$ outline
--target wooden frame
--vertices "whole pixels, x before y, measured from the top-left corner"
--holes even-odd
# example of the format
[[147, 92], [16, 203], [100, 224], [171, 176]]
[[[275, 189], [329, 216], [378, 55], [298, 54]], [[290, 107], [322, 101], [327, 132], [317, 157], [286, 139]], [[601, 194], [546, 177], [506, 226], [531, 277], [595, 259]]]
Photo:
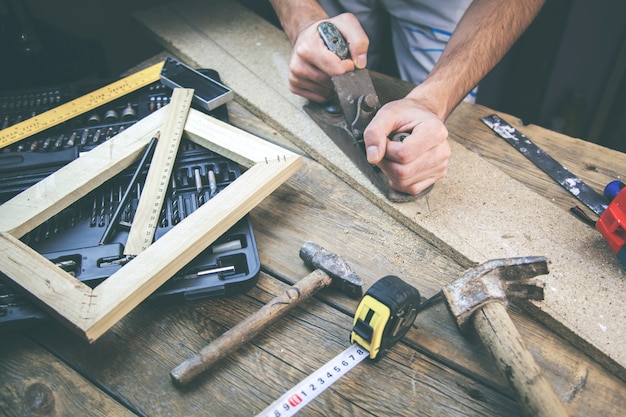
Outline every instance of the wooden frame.
[[116, 136], [0, 206], [0, 271], [40, 301], [49, 312], [89, 341], [93, 342], [220, 236], [285, 181], [299, 168], [301, 161], [298, 155], [192, 109], [185, 124], [185, 134], [191, 140], [248, 168], [240, 177], [102, 283], [93, 289], [59, 268], [19, 240], [22, 236], [85, 195], [127, 167], [138, 158], [154, 133], [161, 128], [168, 105]]

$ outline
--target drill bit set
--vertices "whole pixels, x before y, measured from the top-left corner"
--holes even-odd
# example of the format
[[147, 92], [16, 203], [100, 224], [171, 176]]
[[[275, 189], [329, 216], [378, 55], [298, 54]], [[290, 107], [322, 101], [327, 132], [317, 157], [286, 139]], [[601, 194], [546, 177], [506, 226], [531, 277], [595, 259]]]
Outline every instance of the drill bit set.
[[[88, 285], [95, 286], [121, 268], [129, 259], [123, 252], [150, 164], [149, 158], [144, 158], [23, 236], [21, 240], [62, 269]], [[0, 203], [3, 203], [75, 159], [129, 127], [141, 119], [169, 103], [172, 90], [158, 81], [148, 86], [57, 126], [8, 146], [0, 150]], [[260, 263], [251, 225], [247, 215], [156, 291], [150, 298], [157, 300], [190, 300], [223, 295], [247, 290], [257, 282]], [[241, 175], [238, 164], [183, 138], [166, 194], [155, 235], [157, 240]], [[95, 86], [91, 84], [86, 86], [63, 86], [25, 92], [10, 93], [0, 96], [0, 123], [5, 128], [72, 99]], [[31, 303], [0, 273], [0, 327], [19, 325], [25, 321], [46, 318], [45, 314]], [[214, 117], [227, 121], [225, 105], [208, 112]]]

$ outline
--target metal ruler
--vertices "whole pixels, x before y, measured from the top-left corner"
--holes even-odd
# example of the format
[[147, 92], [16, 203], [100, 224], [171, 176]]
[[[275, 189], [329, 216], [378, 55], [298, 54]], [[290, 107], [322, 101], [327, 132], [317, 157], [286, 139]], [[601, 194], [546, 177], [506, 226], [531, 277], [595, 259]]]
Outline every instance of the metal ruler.
[[608, 200], [602, 195], [596, 192], [579, 178], [545, 152], [524, 135], [498, 116], [494, 114], [480, 119], [502, 138], [515, 148], [546, 173], [599, 216], [608, 208]]
[[370, 356], [369, 352], [357, 344], [353, 344], [347, 349], [341, 353], [303, 380], [298, 384], [257, 415], [257, 417], [274, 417], [278, 416], [283, 417], [293, 416], [327, 388], [361, 362]]
[[135, 213], [125, 248], [124, 254], [130, 256], [136, 256], [152, 244], [161, 214], [161, 210], [169, 184], [178, 149], [194, 95], [194, 89], [175, 88], [170, 102], [167, 106], [165, 120], [161, 131], [157, 132], [160, 136], [150, 166], [136, 212]]
[[87, 94], [9, 127], [0, 131], [0, 149], [80, 115], [159, 80], [163, 62], [160, 62], [149, 67]]

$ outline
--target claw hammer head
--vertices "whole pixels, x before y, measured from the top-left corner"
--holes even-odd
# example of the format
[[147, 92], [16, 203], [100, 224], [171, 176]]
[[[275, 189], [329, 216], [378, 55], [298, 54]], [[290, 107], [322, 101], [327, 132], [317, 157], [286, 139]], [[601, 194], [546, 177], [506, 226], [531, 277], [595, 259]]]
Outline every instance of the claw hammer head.
[[547, 260], [543, 257], [517, 257], [519, 258], [497, 259], [488, 261], [466, 271], [461, 278], [446, 286], [442, 290], [449, 308], [461, 330], [465, 330], [467, 324], [472, 314], [484, 305], [491, 302], [499, 302], [508, 308], [508, 297], [525, 299], [540, 300], [544, 298], [543, 283], [533, 278], [539, 275], [548, 274]]
[[363, 295], [361, 278], [351, 269], [347, 262], [337, 255], [312, 242], [307, 242], [300, 248], [300, 257], [305, 263], [308, 266], [315, 269], [319, 269], [326, 273], [332, 280], [331, 286], [338, 288], [343, 292], [353, 298], [359, 298]]

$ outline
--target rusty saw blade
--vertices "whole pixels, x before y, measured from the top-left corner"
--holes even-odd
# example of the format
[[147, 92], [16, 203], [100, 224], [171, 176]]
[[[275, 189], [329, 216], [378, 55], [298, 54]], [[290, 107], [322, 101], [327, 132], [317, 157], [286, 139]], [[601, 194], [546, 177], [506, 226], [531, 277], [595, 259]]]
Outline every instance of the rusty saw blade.
[[584, 181], [573, 174], [565, 167], [540, 148], [528, 138], [512, 126], [497, 115], [494, 114], [481, 118], [481, 121], [490, 128], [503, 139], [515, 148], [579, 200], [599, 216], [607, 209], [609, 202], [604, 196], [598, 193], [585, 183]]
[[[318, 105], [312, 102], [303, 107], [311, 117], [360, 170], [391, 202], [404, 202], [413, 201], [430, 191], [430, 187], [422, 193], [415, 195], [399, 192], [391, 188], [388, 180], [384, 173], [376, 166], [371, 164], [367, 160], [366, 151], [363, 136], [363, 132], [381, 106], [380, 102], [368, 70], [364, 69], [359, 69], [331, 78], [341, 111], [336, 111], [337, 107], [335, 104]], [[331, 22], [322, 22], [318, 27], [318, 32], [327, 47], [341, 59], [350, 58], [347, 43], [336, 27]], [[396, 135], [394, 140], [402, 140], [403, 136]]]

